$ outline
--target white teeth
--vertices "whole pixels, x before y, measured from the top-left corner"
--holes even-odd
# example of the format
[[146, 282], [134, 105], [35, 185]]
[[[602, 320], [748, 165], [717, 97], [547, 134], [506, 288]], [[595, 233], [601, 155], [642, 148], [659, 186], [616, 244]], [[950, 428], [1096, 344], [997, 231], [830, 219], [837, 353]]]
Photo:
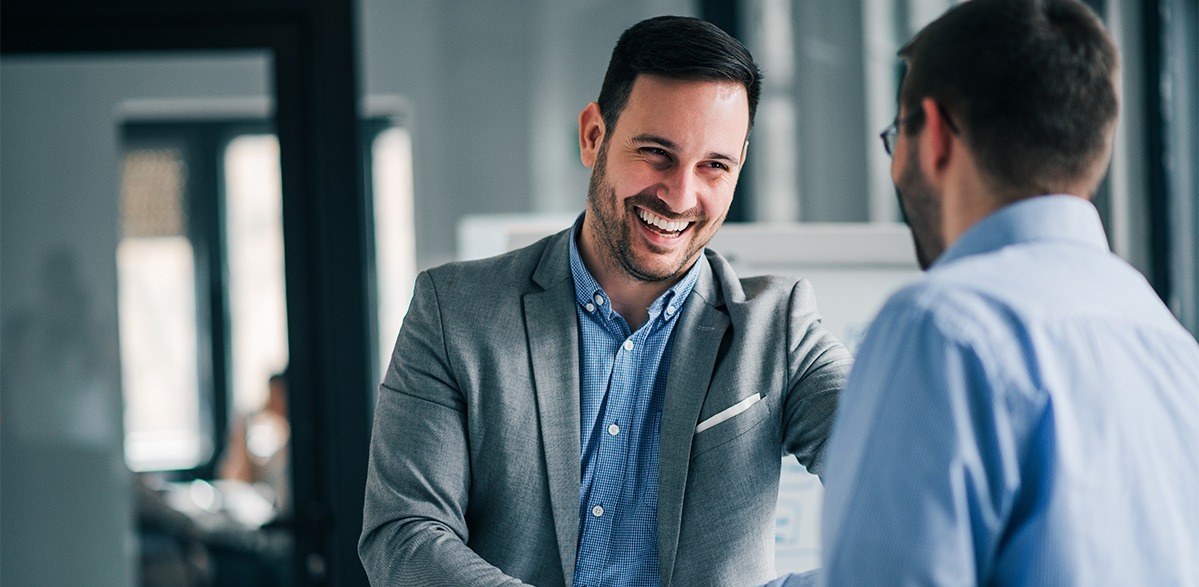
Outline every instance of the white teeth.
[[679, 232], [685, 229], [691, 223], [684, 221], [669, 221], [644, 209], [638, 208], [637, 212], [639, 217], [648, 224], [655, 226], [667, 232]]

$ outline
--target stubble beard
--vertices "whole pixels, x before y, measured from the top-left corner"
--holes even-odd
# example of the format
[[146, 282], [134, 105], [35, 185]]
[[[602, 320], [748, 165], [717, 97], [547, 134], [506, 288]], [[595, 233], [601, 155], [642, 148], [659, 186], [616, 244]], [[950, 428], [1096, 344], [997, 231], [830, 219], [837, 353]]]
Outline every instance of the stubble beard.
[[914, 144], [908, 153], [907, 161], [895, 188], [901, 211], [912, 234], [918, 262], [922, 270], [927, 270], [944, 251], [945, 247], [942, 228], [942, 213], [940, 199], [933, 188], [919, 171], [917, 151]]
[[[618, 197], [615, 188], [606, 181], [606, 163], [609, 143], [605, 140], [597, 154], [597, 160], [589, 182], [588, 195], [588, 214], [592, 215], [592, 224], [595, 241], [604, 250], [600, 261], [640, 282], [657, 283], [679, 278], [696, 254], [710, 241], [710, 237], [701, 242], [698, 233], [704, 223], [702, 218], [695, 219], [695, 225], [688, 229], [694, 232], [684, 237], [689, 239], [683, 256], [666, 268], [656, 268], [640, 261], [632, 247], [633, 229], [627, 207], [635, 203], [664, 216], [670, 216], [669, 208], [652, 194], [639, 194], [622, 201]], [[663, 254], [658, 259], [667, 260]], [[622, 204], [627, 208], [621, 209]]]

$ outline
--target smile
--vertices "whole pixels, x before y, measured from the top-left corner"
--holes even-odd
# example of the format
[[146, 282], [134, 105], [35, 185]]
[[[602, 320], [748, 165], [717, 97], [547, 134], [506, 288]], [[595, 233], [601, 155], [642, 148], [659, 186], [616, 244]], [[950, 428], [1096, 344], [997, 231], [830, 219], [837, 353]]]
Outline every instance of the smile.
[[654, 231], [667, 236], [677, 236], [687, 229], [691, 222], [685, 221], [674, 221], [668, 220], [649, 211], [643, 208], [637, 207], [636, 212], [637, 216], [641, 219], [644, 224], [656, 230]]

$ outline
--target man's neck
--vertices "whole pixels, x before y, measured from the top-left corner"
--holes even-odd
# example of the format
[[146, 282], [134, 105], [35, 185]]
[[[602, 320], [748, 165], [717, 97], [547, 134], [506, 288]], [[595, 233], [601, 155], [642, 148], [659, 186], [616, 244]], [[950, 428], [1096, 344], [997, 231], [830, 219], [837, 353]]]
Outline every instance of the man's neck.
[[607, 279], [596, 277], [598, 281], [611, 300], [613, 309], [621, 315], [628, 323], [631, 330], [635, 331], [648, 320], [648, 309], [656, 299], [676, 283], [678, 279], [667, 282], [655, 283], [642, 282], [631, 278], [623, 278]]
[[966, 161], [967, 165], [958, 168], [956, 173], [948, 174], [942, 206], [943, 219], [942, 228], [945, 247], [949, 248], [969, 229], [1004, 205], [1003, 193], [994, 182], [987, 179], [971, 158]]
[[[611, 301], [613, 309], [623, 317], [629, 325], [631, 330], [636, 331], [648, 319], [648, 309], [658, 297], [676, 284], [687, 271], [681, 272], [678, 277], [669, 280], [648, 282], [634, 278], [620, 266], [617, 260], [596, 251], [597, 245], [586, 233], [585, 224], [578, 239], [579, 253], [584, 264]], [[687, 269], [693, 266], [694, 259]]]

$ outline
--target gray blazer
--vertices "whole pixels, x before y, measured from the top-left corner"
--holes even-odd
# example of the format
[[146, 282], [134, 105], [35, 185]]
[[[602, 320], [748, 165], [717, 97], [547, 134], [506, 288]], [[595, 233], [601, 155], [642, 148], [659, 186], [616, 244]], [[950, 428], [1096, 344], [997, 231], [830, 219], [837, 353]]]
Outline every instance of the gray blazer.
[[[579, 343], [575, 299], [568, 258], [568, 230], [519, 250], [487, 260], [447, 264], [421, 274], [377, 400], [359, 552], [373, 585], [570, 585], [578, 540], [580, 480], [580, 400]], [[851, 355], [823, 329], [809, 282], [776, 277], [736, 278], [726, 260], [710, 250], [700, 260], [701, 274], [679, 318], [661, 420], [658, 504], [658, 551], [661, 585], [740, 585], [765, 582], [774, 577], [774, 520], [782, 453], [794, 454], [808, 469], [819, 473], [838, 393], [845, 386]]]

